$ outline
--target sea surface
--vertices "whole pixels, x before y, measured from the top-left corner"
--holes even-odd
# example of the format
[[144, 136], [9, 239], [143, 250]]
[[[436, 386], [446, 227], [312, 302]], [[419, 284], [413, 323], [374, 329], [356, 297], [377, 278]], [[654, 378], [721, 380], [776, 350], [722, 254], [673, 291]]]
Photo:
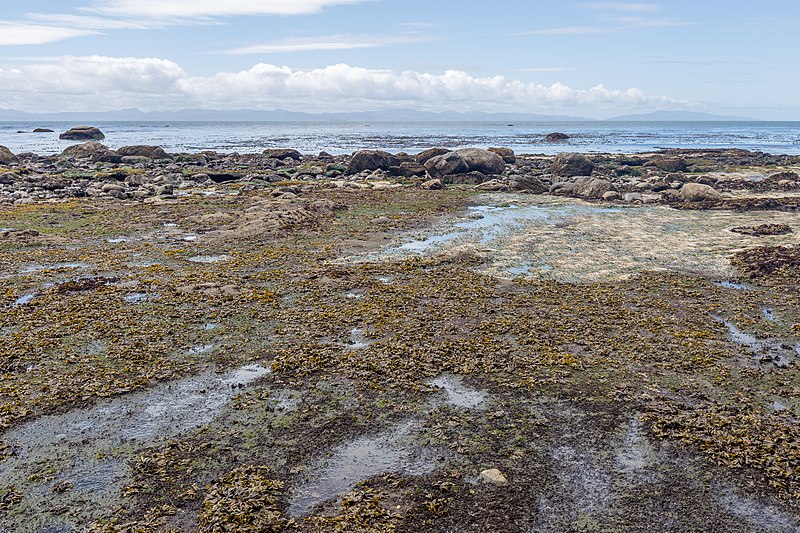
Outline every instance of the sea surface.
[[[140, 144], [159, 145], [169, 152], [194, 152], [208, 150], [227, 152], [253, 153], [272, 147], [291, 147], [312, 155], [324, 151], [334, 154], [349, 153], [361, 149], [379, 149], [395, 152], [415, 153], [431, 147], [455, 148], [501, 146], [512, 148], [518, 153], [552, 154], [562, 152], [636, 153], [662, 148], [737, 148], [783, 154], [800, 154], [800, 122], [521, 122], [512, 124], [491, 122], [426, 123], [422, 122], [170, 122], [98, 122], [92, 123], [106, 134], [105, 144], [112, 148]], [[0, 122], [0, 143], [16, 153], [31, 152], [43, 155], [58, 153], [74, 142], [58, 140], [58, 134], [79, 123], [43, 121], [39, 122]], [[550, 132], [563, 132], [571, 136], [567, 142], [547, 143], [543, 137]], [[35, 128], [51, 128], [55, 133], [30, 133]]]

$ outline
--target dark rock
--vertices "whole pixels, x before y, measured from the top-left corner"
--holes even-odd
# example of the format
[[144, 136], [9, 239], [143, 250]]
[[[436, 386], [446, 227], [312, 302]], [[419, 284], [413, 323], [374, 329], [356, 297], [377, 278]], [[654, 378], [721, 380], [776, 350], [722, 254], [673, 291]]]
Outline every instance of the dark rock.
[[792, 270], [797, 271], [800, 267], [800, 245], [789, 245], [787, 246], [759, 247], [738, 252], [733, 255], [732, 264], [741, 270], [754, 277], [770, 276], [778, 272]]
[[563, 177], [587, 176], [592, 174], [595, 167], [593, 162], [588, 158], [579, 154], [563, 153], [556, 156], [552, 164], [551, 173], [556, 176]]
[[374, 150], [365, 150], [354, 153], [351, 159], [350, 164], [346, 172], [347, 175], [354, 175], [366, 170], [372, 171], [379, 170], [383, 170], [387, 171], [392, 167], [397, 167], [401, 164], [399, 158], [387, 152]]
[[489, 175], [497, 175], [502, 174], [505, 170], [505, 162], [501, 156], [491, 151], [473, 148], [457, 150], [456, 153], [463, 159], [467, 166], [469, 172], [478, 172]]
[[571, 137], [566, 134], [558, 132], [553, 132], [546, 135], [545, 140], [549, 142], [555, 142], [567, 140]]
[[15, 164], [19, 163], [18, 157], [11, 152], [8, 148], [4, 146], [0, 146], [0, 164], [4, 164], [6, 165], [11, 164]]
[[685, 172], [688, 168], [688, 164], [683, 158], [677, 157], [665, 157], [663, 158], [655, 158], [648, 163], [647, 166], [652, 166], [666, 172]]
[[575, 187], [575, 182], [557, 182], [552, 184], [549, 190], [551, 194], [563, 196], [570, 196], [573, 194]]
[[0, 185], [10, 185], [16, 182], [21, 180], [21, 176], [13, 172], [8, 172], [0, 174]]
[[243, 178], [244, 174], [240, 173], [220, 171], [210, 171], [205, 172], [209, 179], [216, 183], [222, 183], [226, 182], [235, 181]]
[[426, 172], [426, 168], [421, 164], [414, 162], [402, 162], [399, 167], [393, 172], [399, 176], [407, 177], [424, 176]]
[[90, 141], [97, 140], [101, 140], [105, 138], [105, 136], [98, 128], [89, 126], [80, 126], [71, 129], [60, 135], [59, 138], [63, 140]]
[[419, 153], [415, 157], [417, 162], [424, 165], [427, 161], [434, 157], [446, 154], [451, 151], [446, 149], [440, 148], [432, 148]]
[[284, 148], [271, 148], [263, 151], [263, 155], [269, 158], [271, 158], [283, 160], [289, 158], [299, 162], [302, 158], [302, 154], [298, 151], [294, 149]]
[[33, 133], [52, 133], [55, 131], [54, 130], [46, 128], [37, 128], [33, 130]]
[[469, 168], [463, 158], [457, 152], [449, 152], [444, 154], [435, 156], [427, 160], [424, 165], [430, 175], [435, 178], [442, 178], [447, 175], [465, 173]]
[[512, 164], [516, 163], [516, 157], [515, 153], [512, 149], [503, 147], [492, 147], [487, 150], [497, 154], [508, 164]]
[[134, 146], [128, 146], [122, 147], [116, 150], [117, 154], [122, 157], [142, 157], [152, 159], [167, 159], [171, 157], [160, 147], [145, 145], [138, 145]]
[[788, 225], [782, 224], [762, 224], [764, 225], [752, 226], [745, 226], [735, 227], [731, 229], [732, 232], [750, 236], [765, 236], [784, 235], [792, 233], [794, 231]]
[[508, 185], [509, 190], [530, 192], [534, 194], [540, 194], [548, 191], [548, 186], [537, 177], [532, 175], [526, 175], [522, 176], [513, 176]]
[[79, 158], [94, 157], [99, 154], [105, 154], [109, 152], [108, 147], [98, 142], [89, 142], [71, 146], [67, 148], [61, 153], [61, 157], [77, 157]]
[[477, 171], [473, 171], [471, 172], [445, 175], [442, 179], [443, 183], [454, 185], [478, 185], [488, 181], [487, 175]]

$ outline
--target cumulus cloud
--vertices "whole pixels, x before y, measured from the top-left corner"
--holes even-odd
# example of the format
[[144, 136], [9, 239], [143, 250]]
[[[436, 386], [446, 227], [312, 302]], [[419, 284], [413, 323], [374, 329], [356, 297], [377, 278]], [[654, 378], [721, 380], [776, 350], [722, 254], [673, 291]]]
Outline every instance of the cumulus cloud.
[[25, 65], [14, 69], [0, 69], [0, 98], [9, 106], [30, 111], [53, 111], [64, 110], [87, 111], [136, 107], [146, 110], [176, 109], [194, 107], [221, 109], [249, 108], [270, 109], [278, 107], [311, 112], [363, 110], [397, 107], [436, 110], [530, 111], [622, 109], [644, 109], [683, 106], [687, 103], [664, 96], [650, 95], [636, 88], [612, 89], [599, 85], [582, 90], [559, 83], [548, 85], [526, 82], [501, 76], [475, 77], [465, 72], [453, 70], [439, 74], [411, 71], [397, 72], [386, 70], [360, 68], [342, 64], [307, 70], [261, 63], [240, 72], [222, 72], [209, 76], [190, 76], [175, 62], [153, 58], [116, 58], [92, 56], [64, 58], [58, 61]]
[[410, 44], [430, 41], [433, 38], [419, 35], [349, 35], [345, 34], [307, 38], [290, 38], [223, 51], [222, 54], [235, 55], [280, 53], [311, 51], [327, 51], [353, 49], [378, 48], [400, 44]]
[[300, 15], [317, 13], [329, 6], [360, 3], [366, 0], [197, 0], [103, 0], [86, 10], [108, 16], [126, 17], [169, 18], [205, 18], [227, 16], [256, 15]]
[[93, 34], [95, 32], [85, 30], [44, 25], [20, 23], [16, 22], [0, 21], [0, 46], [25, 45], [35, 45], [56, 42], [70, 38], [84, 36]]

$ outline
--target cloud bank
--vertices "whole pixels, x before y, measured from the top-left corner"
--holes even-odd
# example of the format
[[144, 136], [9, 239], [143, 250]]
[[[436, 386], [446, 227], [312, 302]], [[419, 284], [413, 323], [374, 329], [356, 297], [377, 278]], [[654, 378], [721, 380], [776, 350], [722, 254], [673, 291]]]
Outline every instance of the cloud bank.
[[650, 95], [636, 88], [612, 89], [599, 85], [584, 89], [576, 89], [560, 83], [549, 85], [525, 82], [501, 76], [479, 77], [453, 70], [438, 74], [410, 71], [399, 72], [363, 68], [340, 64], [309, 70], [301, 70], [261, 63], [240, 72], [222, 72], [209, 76], [191, 76], [175, 62], [156, 58], [121, 58], [90, 56], [86, 57], [66, 57], [59, 60], [0, 70], [0, 98], [5, 106], [28, 111], [97, 111], [135, 107], [145, 110], [161, 110], [190, 108], [229, 109], [243, 108], [264, 109], [282, 108], [312, 112], [365, 110], [400, 107], [430, 110], [545, 112], [683, 108], [690, 104], [666, 96]]

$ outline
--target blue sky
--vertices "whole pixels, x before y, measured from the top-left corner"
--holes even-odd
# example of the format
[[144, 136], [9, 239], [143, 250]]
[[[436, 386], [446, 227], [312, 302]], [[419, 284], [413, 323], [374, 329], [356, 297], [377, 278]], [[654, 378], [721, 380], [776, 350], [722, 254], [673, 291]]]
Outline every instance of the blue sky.
[[438, 2], [415, 0], [30, 0], [5, 7], [0, 25], [0, 107], [32, 111], [203, 108], [283, 108], [307, 111], [371, 110], [396, 107], [436, 110], [518, 111], [600, 117], [665, 109], [684, 109], [771, 119], [800, 120], [798, 52], [800, 48], [800, 6], [794, 1], [700, 1], [641, 2], [496, 0], [492, 2]]

